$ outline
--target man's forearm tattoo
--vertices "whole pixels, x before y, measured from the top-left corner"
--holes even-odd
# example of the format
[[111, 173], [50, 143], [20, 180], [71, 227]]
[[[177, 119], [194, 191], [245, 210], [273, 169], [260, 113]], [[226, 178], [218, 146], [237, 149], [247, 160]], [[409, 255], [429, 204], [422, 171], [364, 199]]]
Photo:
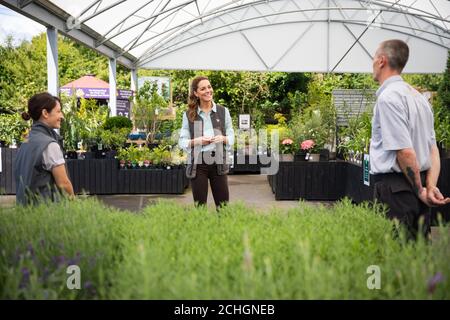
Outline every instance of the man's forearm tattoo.
[[416, 183], [416, 179], [415, 174], [412, 168], [410, 167], [406, 167], [406, 170], [408, 178], [409, 178], [412, 185], [414, 191], [417, 195], [419, 194], [420, 186], [417, 186]]

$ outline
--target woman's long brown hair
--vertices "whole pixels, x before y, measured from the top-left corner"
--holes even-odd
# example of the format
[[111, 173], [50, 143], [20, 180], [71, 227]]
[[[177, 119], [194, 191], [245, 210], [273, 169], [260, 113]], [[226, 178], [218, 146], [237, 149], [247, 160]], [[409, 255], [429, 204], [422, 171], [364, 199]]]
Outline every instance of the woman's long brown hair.
[[192, 80], [188, 100], [188, 109], [187, 113], [188, 119], [189, 121], [194, 122], [196, 118], [197, 114], [197, 108], [199, 103], [199, 99], [195, 96], [194, 92], [196, 92], [197, 91], [199, 82], [203, 81], [204, 80], [209, 80], [207, 77], [203, 76], [197, 76]]

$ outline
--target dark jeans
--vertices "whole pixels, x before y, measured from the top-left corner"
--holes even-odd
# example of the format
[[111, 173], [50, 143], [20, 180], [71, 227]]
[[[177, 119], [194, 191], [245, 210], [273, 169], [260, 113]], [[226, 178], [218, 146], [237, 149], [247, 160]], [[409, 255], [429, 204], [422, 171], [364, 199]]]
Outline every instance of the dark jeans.
[[207, 203], [208, 191], [208, 179], [210, 182], [211, 188], [216, 207], [226, 204], [229, 200], [229, 195], [227, 175], [217, 175], [217, 164], [197, 164], [197, 170], [195, 178], [191, 180], [191, 183], [194, 201], [200, 205], [204, 205]]
[[[387, 217], [391, 219], [397, 219], [406, 227], [408, 239], [416, 239], [420, 232], [426, 239], [430, 231], [430, 222], [431, 212], [430, 208], [423, 203], [416, 195], [412, 189], [411, 185], [402, 173], [390, 173], [386, 174], [374, 175], [374, 199], [380, 202], [388, 205]], [[424, 171], [421, 175], [422, 182], [425, 183], [425, 174]], [[424, 223], [420, 225], [421, 217]]]

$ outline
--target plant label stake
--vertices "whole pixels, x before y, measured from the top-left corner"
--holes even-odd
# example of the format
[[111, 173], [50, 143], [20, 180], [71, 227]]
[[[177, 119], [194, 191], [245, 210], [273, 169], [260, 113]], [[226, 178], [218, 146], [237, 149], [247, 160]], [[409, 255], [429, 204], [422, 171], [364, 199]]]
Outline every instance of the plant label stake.
[[369, 154], [364, 154], [363, 166], [363, 179], [364, 185], [369, 186], [370, 186], [370, 161]]

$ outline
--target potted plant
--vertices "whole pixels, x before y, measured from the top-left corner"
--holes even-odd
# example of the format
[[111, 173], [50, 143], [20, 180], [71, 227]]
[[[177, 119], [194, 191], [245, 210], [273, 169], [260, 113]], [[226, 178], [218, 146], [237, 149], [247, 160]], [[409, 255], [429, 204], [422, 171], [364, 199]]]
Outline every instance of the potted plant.
[[126, 165], [128, 160], [128, 150], [124, 148], [120, 148], [118, 151], [116, 158], [119, 160], [119, 165], [121, 169], [126, 169]]
[[320, 159], [319, 148], [318, 150], [316, 143], [313, 141], [315, 140], [307, 139], [309, 140], [304, 140], [301, 144], [301, 150], [305, 151], [307, 153], [305, 158], [307, 161], [318, 162]]
[[293, 148], [294, 146], [294, 142], [293, 140], [289, 138], [284, 138], [286, 139], [283, 139], [280, 146], [281, 152], [280, 157], [280, 161], [291, 162], [294, 160], [294, 152]]
[[161, 122], [160, 113], [167, 109], [169, 103], [162, 96], [158, 94], [158, 89], [156, 84], [149, 81], [146, 81], [138, 91], [136, 97], [136, 102], [134, 103], [133, 110], [134, 120], [136, 127], [145, 129], [147, 141], [150, 145], [155, 143], [155, 135], [158, 131]]
[[113, 128], [109, 130], [103, 129], [99, 129], [98, 133], [101, 142], [104, 148], [104, 153], [106, 158], [114, 158], [115, 154], [116, 154], [118, 149], [122, 147], [126, 143], [128, 132], [129, 134], [130, 129], [126, 128]]

